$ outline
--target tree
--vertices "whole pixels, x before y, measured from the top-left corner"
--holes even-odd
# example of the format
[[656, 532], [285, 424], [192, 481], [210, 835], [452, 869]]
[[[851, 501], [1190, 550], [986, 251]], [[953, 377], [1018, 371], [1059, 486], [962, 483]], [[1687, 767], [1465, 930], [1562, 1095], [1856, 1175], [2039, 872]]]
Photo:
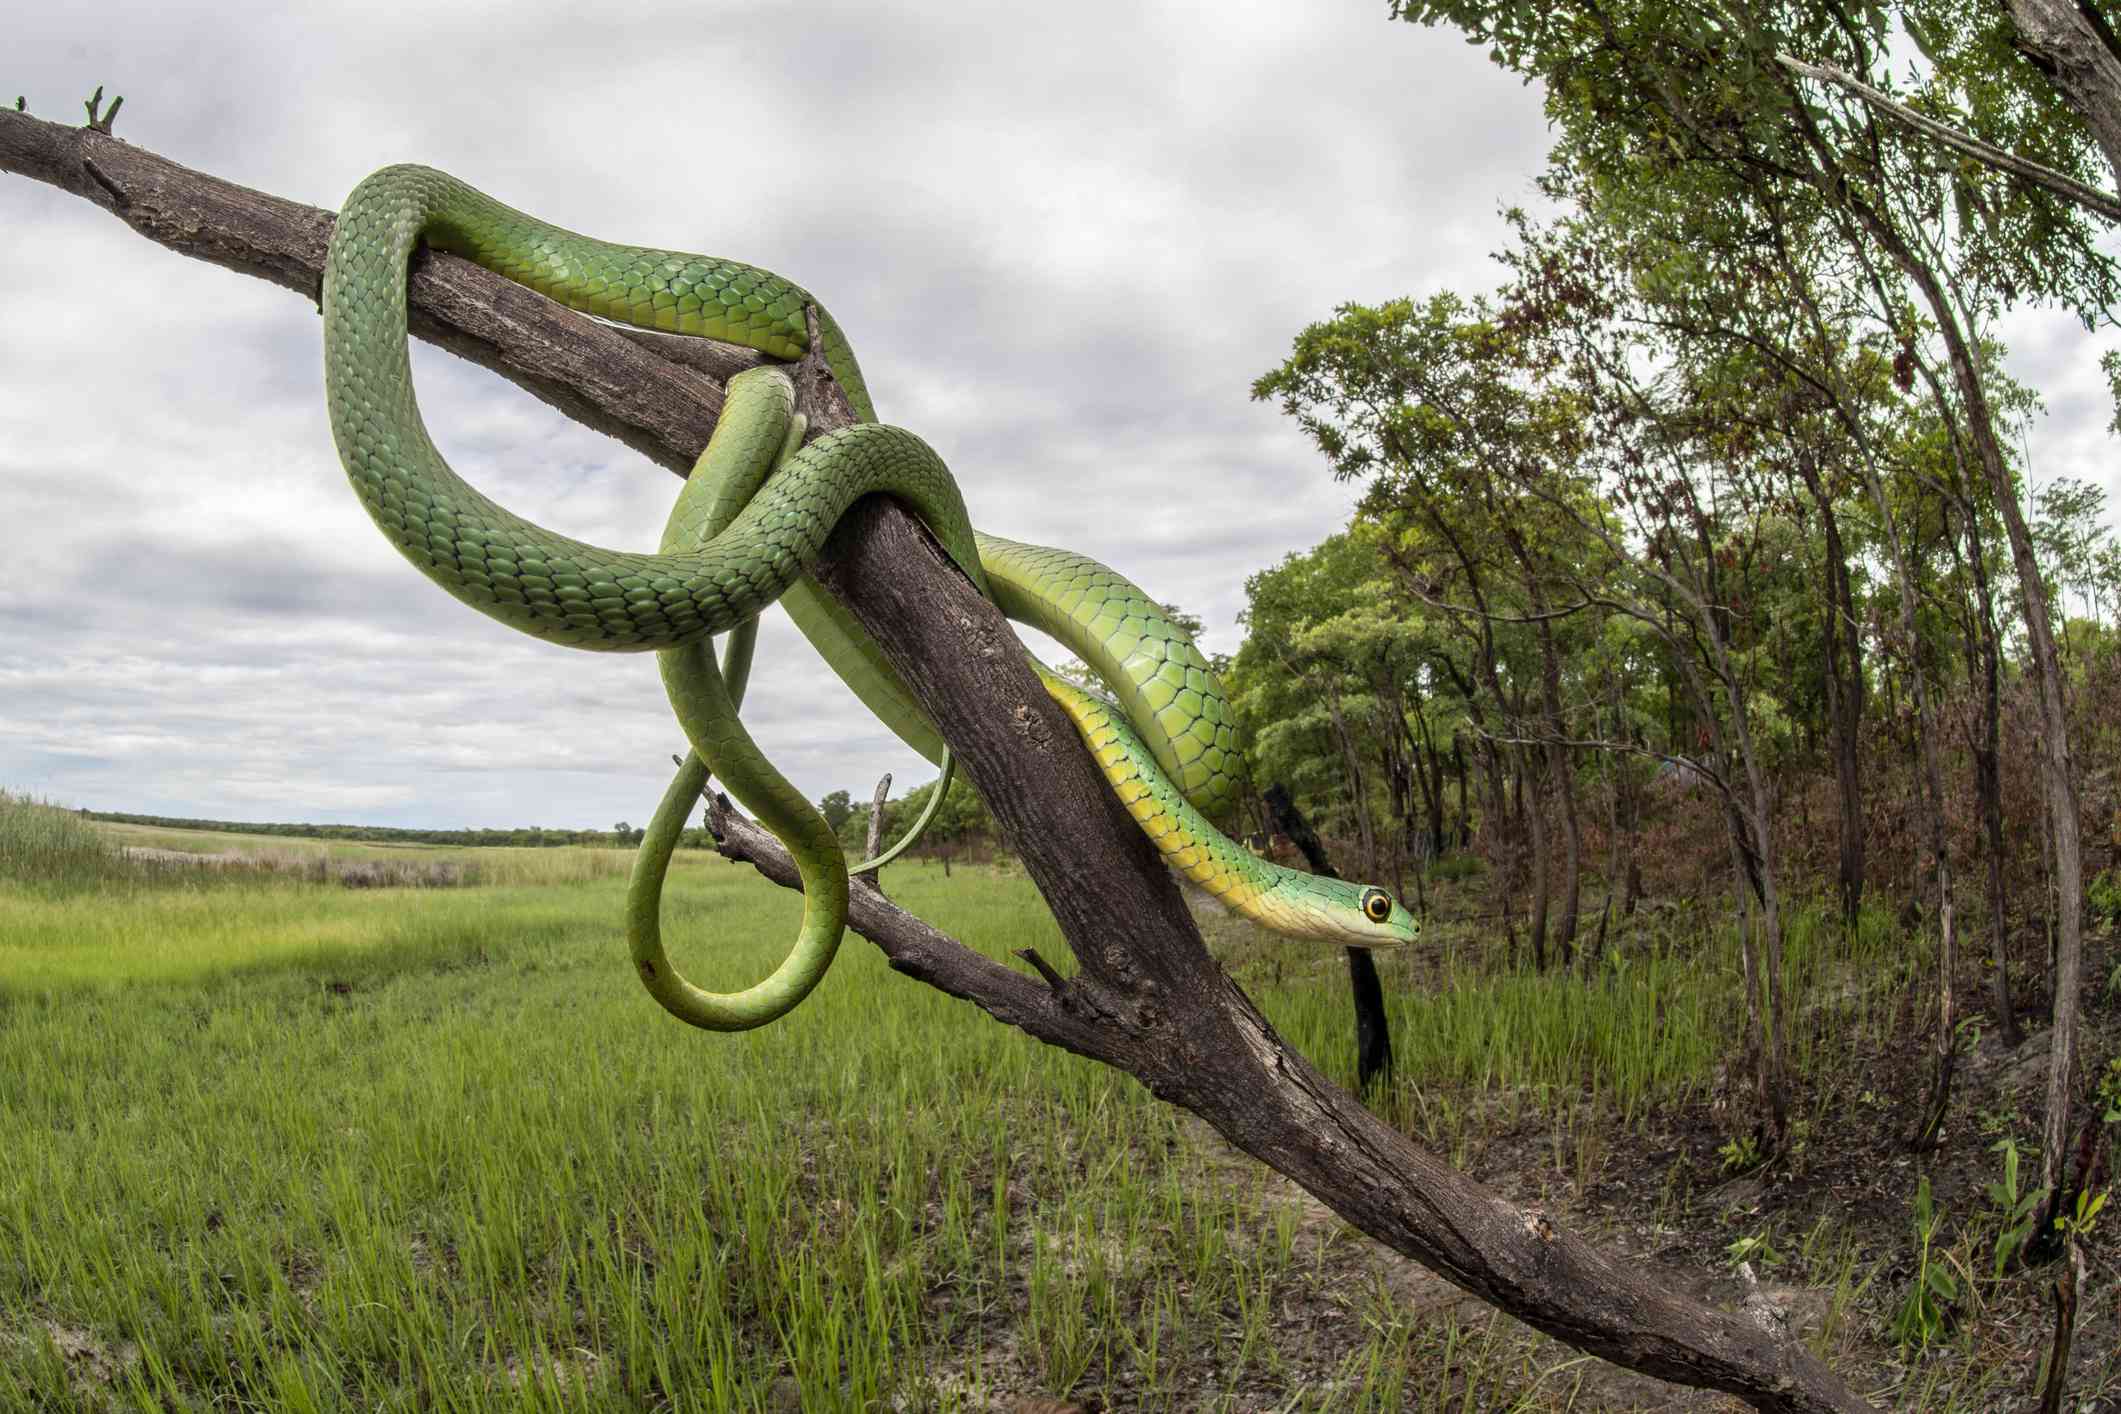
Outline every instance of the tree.
[[[1581, 600], [1557, 613], [1547, 599], [1554, 521], [1502, 490], [1500, 483], [1552, 469], [1573, 455], [1572, 410], [1521, 376], [1513, 364], [1516, 344], [1484, 302], [1444, 293], [1421, 303], [1403, 299], [1376, 306], [1343, 305], [1334, 319], [1303, 330], [1287, 363], [1254, 382], [1254, 397], [1275, 399], [1306, 429], [1340, 475], [1367, 483], [1362, 511], [1398, 540], [1425, 536], [1448, 563], [1443, 572], [1465, 599], [1454, 608], [1441, 581], [1409, 564], [1404, 545], [1390, 554], [1405, 583], [1467, 636], [1476, 673], [1501, 719], [1502, 731], [1490, 741], [1522, 782], [1544, 770], [1544, 785], [1559, 801], [1566, 857], [1560, 939], [1564, 959], [1575, 935], [1581, 845], [1566, 732], [1562, 727], [1554, 622], [1585, 607]], [[1551, 853], [1542, 809], [1535, 807], [1511, 812], [1529, 843], [1530, 929], [1535, 965], [1546, 963]], [[1524, 627], [1521, 646], [1539, 665], [1504, 673], [1498, 625]]]
[[827, 793], [819, 802], [819, 810], [827, 825], [837, 835], [852, 815], [853, 809], [850, 793], [844, 789]]
[[[2115, 263], [2099, 250], [2083, 204], [2057, 195], [2052, 185], [2005, 180], [1930, 133], [1880, 115], [1886, 110], [1854, 91], [1833, 107], [1818, 102], [1791, 57], [1829, 66], [1877, 95], [1893, 98], [1891, 34], [1883, 5], [1722, 1], [1687, 10], [1648, 0], [1512, 0], [1398, 0], [1395, 16], [1458, 26], [1502, 65], [1546, 82], [1549, 114], [1580, 163], [1599, 181], [1690, 200], [1707, 172], [1747, 198], [1804, 200], [1874, 280], [1902, 280], [1927, 327], [1902, 316], [1896, 329], [1909, 345], [1925, 336], [1937, 349], [1939, 417], [1960, 427], [1967, 455], [2000, 512], [2013, 561], [2043, 716], [2043, 777], [2059, 895], [2052, 1041], [2042, 1166], [2052, 1214], [2066, 1199], [2061, 1171], [2075, 1091], [2076, 1004], [2082, 983], [2082, 855], [2076, 782], [2049, 596], [1998, 427], [1980, 326], [2000, 308], [2024, 298], [2051, 298], [2094, 318], [2116, 305]], [[2012, 7], [2047, 51], [2060, 91], [2007, 60], [2010, 40], [1990, 10], [1939, 0], [1895, 7], [1929, 64], [1916, 98], [1998, 153], [2031, 156], [2081, 186], [2094, 158], [2077, 115], [2113, 84], [2084, 34], [2112, 43], [2045, 0], [2023, 0]], [[2056, 60], [2066, 42], [2093, 62], [2082, 75]]]

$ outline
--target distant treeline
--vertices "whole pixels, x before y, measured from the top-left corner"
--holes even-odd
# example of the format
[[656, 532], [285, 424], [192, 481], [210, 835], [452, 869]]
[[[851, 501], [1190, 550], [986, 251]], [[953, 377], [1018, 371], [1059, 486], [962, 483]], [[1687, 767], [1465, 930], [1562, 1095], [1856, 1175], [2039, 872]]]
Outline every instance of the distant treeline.
[[[224, 821], [81, 809], [76, 813], [91, 820], [169, 828], [380, 843], [413, 843], [478, 847], [544, 847], [577, 846], [630, 847], [638, 842], [641, 832], [623, 822], [609, 831], [537, 827], [460, 829], [404, 828], [364, 825]], [[687, 830], [684, 844], [704, 843], [704, 830]]]

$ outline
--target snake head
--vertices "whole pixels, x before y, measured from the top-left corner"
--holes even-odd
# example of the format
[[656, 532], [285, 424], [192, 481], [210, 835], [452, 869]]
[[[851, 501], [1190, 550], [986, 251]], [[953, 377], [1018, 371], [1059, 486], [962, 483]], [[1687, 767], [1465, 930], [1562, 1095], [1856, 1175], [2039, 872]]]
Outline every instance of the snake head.
[[1289, 936], [1356, 947], [1378, 948], [1404, 946], [1417, 940], [1420, 924], [1389, 891], [1380, 887], [1313, 875], [1268, 864], [1259, 866], [1273, 879], [1270, 887], [1241, 909], [1268, 927]]

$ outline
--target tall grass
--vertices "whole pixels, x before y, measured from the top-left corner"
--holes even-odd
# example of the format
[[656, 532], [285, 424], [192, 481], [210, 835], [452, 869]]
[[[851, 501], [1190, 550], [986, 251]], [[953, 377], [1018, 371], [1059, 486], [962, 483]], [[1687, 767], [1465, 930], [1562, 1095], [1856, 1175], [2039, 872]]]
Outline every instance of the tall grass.
[[[1077, 1394], [1125, 1409], [1565, 1407], [1582, 1372], [1578, 1358], [1447, 1309], [1416, 1319], [1381, 1287], [1366, 1297], [1338, 1225], [1312, 1223], [1126, 1076], [1040, 1045], [891, 970], [856, 938], [811, 1000], [775, 1027], [731, 1037], [691, 1032], [661, 1014], [634, 983], [618, 931], [624, 853], [565, 849], [467, 852], [485, 882], [447, 890], [348, 890], [285, 874], [143, 874], [121, 887], [48, 887], [10, 872], [0, 892], [0, 1409], [987, 1409], [1027, 1393]], [[1643, 1117], [1700, 1093], [1731, 1046], [1737, 1009], [1736, 935], [1648, 931], [1587, 976], [1493, 971], [1463, 935], [1384, 959], [1400, 1066], [1386, 1111], [1447, 1150], [1477, 1131], [1482, 1104], [1554, 1117]], [[700, 985], [732, 989], [767, 973], [795, 935], [801, 900], [716, 857], [680, 853], [665, 902], [675, 958]], [[1341, 955], [1217, 928], [1216, 946], [1290, 1040], [1344, 1076], [1354, 1068]], [[896, 864], [884, 876], [893, 898], [990, 955], [1065, 950], [1049, 914], [1020, 873]], [[1789, 937], [1794, 1016], [1865, 1024], [1889, 975], [1883, 932], [1851, 940], [1800, 910]], [[1825, 1026], [1792, 1034], [1815, 1060], [1835, 1042]], [[1599, 1162], [1587, 1120], [1577, 1173]]]
[[[285, 881], [38, 898], [0, 888], [0, 1305], [0, 1408], [862, 1408], [987, 1408], [1012, 1390], [1105, 1389], [1128, 1407], [1188, 1408], [1220, 1387], [1293, 1388], [1265, 1324], [1304, 1263], [1263, 1212], [1260, 1187], [1218, 1180], [1181, 1120], [1124, 1077], [992, 1025], [968, 1006], [895, 975], [857, 939], [807, 1005], [773, 1028], [709, 1037], [666, 1019], [638, 990], [617, 935], [621, 883], [357, 893]], [[801, 901], [734, 864], [691, 857], [675, 872], [666, 911], [681, 963], [705, 986], [735, 987], [766, 973], [794, 935]], [[1029, 944], [1056, 955], [1058, 932], [1022, 877], [897, 865], [885, 880], [895, 897], [996, 957]]]
[[126, 873], [118, 848], [95, 826], [68, 811], [0, 790], [0, 883], [63, 889], [92, 888]]
[[[1706, 926], [1691, 915], [1646, 926], [1636, 939], [1574, 969], [1497, 969], [1488, 943], [1443, 927], [1416, 949], [1377, 954], [1386, 994], [1398, 1084], [1380, 1098], [1385, 1112], [1445, 1151], [1463, 1154], [1462, 1141], [1476, 1130], [1526, 1114], [1575, 1121], [1588, 1104], [1635, 1130], [1671, 1108], [1703, 1099], [1742, 1041], [1744, 997], [1738, 928], [1731, 922]], [[1829, 903], [1804, 899], [1789, 909], [1785, 929], [1785, 1017], [1794, 1071], [1826, 1081], [1814, 1087], [1819, 1107], [1839, 1102], [1832, 1076], [1841, 1058], [1885, 1043], [1907, 984], [1931, 967], [1927, 943], [1898, 937], [1883, 910], [1867, 908], [1853, 934], [1842, 928]], [[1354, 1039], [1344, 975], [1337, 955], [1295, 952], [1237, 927], [1217, 927], [1211, 932], [1226, 963], [1293, 1043], [1351, 1086], [1355, 1071]]]

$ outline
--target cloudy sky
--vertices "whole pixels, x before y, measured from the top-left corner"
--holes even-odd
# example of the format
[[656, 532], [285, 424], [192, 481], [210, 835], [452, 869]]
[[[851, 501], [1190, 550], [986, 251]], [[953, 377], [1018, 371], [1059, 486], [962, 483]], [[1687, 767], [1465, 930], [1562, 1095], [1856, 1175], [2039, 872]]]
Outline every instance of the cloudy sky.
[[[982, 529], [1093, 554], [1207, 621], [1209, 650], [1234, 650], [1244, 577], [1343, 525], [1351, 500], [1280, 415], [1246, 396], [1302, 326], [1342, 301], [1490, 285], [1501, 204], [1526, 202], [1546, 144], [1536, 97], [1454, 36], [1388, 22], [1381, 0], [1276, 5], [630, 4], [111, 5], [90, 2], [11, 15], [3, 83], [39, 116], [72, 121], [97, 82], [126, 97], [117, 134], [208, 173], [331, 209], [376, 166], [414, 160], [444, 168], [518, 207], [595, 235], [735, 257], [787, 274], [822, 297], [854, 341], [884, 419], [918, 430], [950, 461]], [[533, 642], [461, 608], [396, 558], [346, 489], [324, 422], [316, 312], [295, 294], [163, 251], [80, 200], [0, 175], [0, 786], [72, 805], [230, 819], [603, 827], [650, 814], [680, 743], [649, 658], [582, 654]], [[437, 441], [466, 478], [536, 520], [600, 544], [652, 547], [676, 487], [673, 478], [481, 371], [415, 344], [422, 403]], [[865, 715], [775, 611], [745, 711], [765, 749], [809, 795], [930, 772]], [[2047, 393], [2051, 417], [2031, 438], [2040, 469], [2110, 482], [2105, 406], [2087, 338], [2065, 319], [2013, 326], [2014, 371]]]

